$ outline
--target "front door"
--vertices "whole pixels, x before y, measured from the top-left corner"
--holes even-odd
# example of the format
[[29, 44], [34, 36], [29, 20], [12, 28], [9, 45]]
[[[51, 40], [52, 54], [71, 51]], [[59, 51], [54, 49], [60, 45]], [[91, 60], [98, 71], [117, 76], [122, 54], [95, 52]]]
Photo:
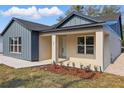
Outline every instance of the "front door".
[[66, 36], [63, 36], [62, 39], [62, 49], [61, 47], [62, 58], [66, 58]]

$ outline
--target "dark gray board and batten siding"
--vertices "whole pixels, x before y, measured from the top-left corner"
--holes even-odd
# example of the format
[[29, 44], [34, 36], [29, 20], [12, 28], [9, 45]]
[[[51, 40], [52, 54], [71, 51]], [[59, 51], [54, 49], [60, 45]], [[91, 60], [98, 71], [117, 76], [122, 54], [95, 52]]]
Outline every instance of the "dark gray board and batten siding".
[[31, 37], [32, 35], [31, 40], [31, 57], [32, 61], [36, 61], [39, 60], [39, 32], [33, 31], [32, 30]]
[[[3, 54], [7, 56], [11, 56], [12, 57], [21, 59], [31, 61], [37, 61], [38, 59], [38, 53], [39, 55], [38, 49], [39, 47], [37, 39], [39, 36], [38, 32], [36, 35], [34, 35], [31, 33], [33, 32], [25, 28], [18, 23], [14, 21], [7, 30], [6, 32], [3, 36], [3, 48], [4, 46], [3, 50]], [[22, 42], [22, 52], [20, 54], [16, 53], [10, 53], [9, 48], [9, 38], [12, 37], [21, 37], [22, 39], [21, 38]], [[32, 55], [36, 54], [35, 56]], [[33, 50], [34, 50], [36, 51], [32, 51]], [[32, 53], [34, 52], [34, 54]], [[34, 44], [35, 43], [37, 44]], [[37, 46], [34, 46], [35, 45]]]

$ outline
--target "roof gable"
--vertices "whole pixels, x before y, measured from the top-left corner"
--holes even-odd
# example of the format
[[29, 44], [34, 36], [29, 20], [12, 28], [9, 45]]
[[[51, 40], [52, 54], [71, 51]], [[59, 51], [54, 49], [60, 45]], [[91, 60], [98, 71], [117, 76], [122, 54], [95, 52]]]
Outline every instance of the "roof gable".
[[61, 27], [65, 27], [72, 26], [81, 25], [93, 23], [93, 22], [88, 20], [84, 18], [82, 18], [78, 16], [74, 16], [72, 17], [66, 22], [61, 25]]
[[25, 28], [32, 31], [41, 31], [46, 29], [50, 29], [52, 27], [50, 26], [49, 26], [41, 24], [28, 21], [16, 18], [12, 18], [10, 21], [1, 34], [2, 36], [4, 34], [14, 21], [16, 22]]
[[88, 16], [86, 16], [78, 12], [73, 12], [70, 14], [57, 24], [56, 24], [54, 28], [67, 27], [72, 26], [81, 25], [93, 23], [97, 23], [98, 22], [94, 19]]

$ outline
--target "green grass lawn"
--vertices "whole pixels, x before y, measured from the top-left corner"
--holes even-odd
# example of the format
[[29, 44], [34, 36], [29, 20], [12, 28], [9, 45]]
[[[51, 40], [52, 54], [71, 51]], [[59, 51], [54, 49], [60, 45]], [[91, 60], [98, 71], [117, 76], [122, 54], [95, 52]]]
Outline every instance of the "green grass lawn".
[[19, 69], [15, 69], [8, 67], [4, 65], [0, 65], [0, 87], [32, 87], [36, 88], [45, 87], [77, 87], [81, 88], [88, 87], [124, 87], [124, 77], [120, 76], [118, 76], [110, 74], [104, 73], [100, 78], [92, 80], [84, 80], [80, 78], [72, 76], [57, 74], [45, 71], [39, 69], [39, 67], [29, 68]]

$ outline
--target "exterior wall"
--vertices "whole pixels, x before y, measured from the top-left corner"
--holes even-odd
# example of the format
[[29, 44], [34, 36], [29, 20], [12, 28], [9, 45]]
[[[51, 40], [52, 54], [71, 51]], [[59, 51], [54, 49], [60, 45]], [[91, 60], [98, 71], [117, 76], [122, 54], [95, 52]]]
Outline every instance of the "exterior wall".
[[[82, 64], [85, 66], [92, 64], [91, 65], [91, 67], [94, 71], [94, 66], [97, 66], [99, 69], [100, 65], [102, 70], [103, 70], [103, 45], [104, 41], [103, 43], [104, 35], [103, 28], [101, 27], [94, 27], [96, 28], [91, 28], [83, 29], [67, 31], [55, 33], [55, 34], [59, 36], [59, 48], [61, 48], [61, 37], [64, 35], [66, 35], [67, 49], [67, 60], [68, 58], [71, 62], [75, 62], [78, 66], [79, 68], [81, 63]], [[94, 35], [95, 37], [95, 54], [93, 55], [88, 55], [78, 54], [77, 51], [77, 38], [78, 36], [82, 36], [85, 35]], [[51, 36], [51, 33], [46, 33], [48, 34], [44, 33], [46, 34], [39, 34], [44, 37], [49, 36]], [[59, 57], [61, 56], [60, 49], [58, 49], [59, 53]]]
[[104, 69], [110, 64], [114, 62], [117, 57], [121, 54], [121, 37], [120, 39], [119, 35], [116, 35], [118, 34], [114, 31], [112, 30], [114, 29], [109, 28], [111, 27], [106, 26], [102, 29], [106, 32], [107, 32], [108, 35], [105, 35], [105, 39], [106, 38], [104, 42], [105, 42], [104, 47]]
[[72, 17], [69, 21], [64, 24], [63, 25], [62, 27], [72, 26], [77, 25], [87, 24], [91, 23], [91, 22], [83, 18], [77, 17], [79, 16], [76, 16]]
[[51, 41], [51, 36], [41, 37], [43, 36], [39, 37], [39, 59], [40, 61], [44, 60], [51, 59], [51, 50], [52, 52], [51, 47], [52, 49], [51, 44], [52, 44]]
[[111, 33], [110, 36], [110, 44], [111, 50], [110, 48], [111, 59], [112, 63], [121, 53], [121, 41], [119, 37], [119, 35], [118, 37], [115, 33]]
[[[32, 60], [31, 57], [31, 31], [28, 30], [23, 27], [16, 22], [13, 22], [6, 32], [3, 37], [3, 45], [4, 49], [3, 47], [3, 53], [4, 55], [13, 57], [26, 60]], [[16, 54], [18, 53], [10, 53], [9, 48], [9, 37], [21, 37], [22, 39], [22, 53]]]
[[108, 34], [104, 34], [104, 61], [103, 66], [104, 64], [104, 69], [111, 63], [110, 52], [110, 35]]
[[[99, 50], [100, 52], [103, 47], [102, 44], [100, 48], [100, 44], [98, 44], [99, 42], [102, 42], [100, 38], [99, 37], [96, 39], [96, 33], [83, 33], [81, 34], [77, 34], [67, 35], [67, 39], [66, 37], [67, 41], [67, 58], [72, 62], [76, 62], [76, 65], [77, 63], [79, 68], [81, 63], [82, 64], [85, 66], [90, 65], [91, 65], [91, 67], [94, 71], [94, 66], [98, 66], [98, 69], [100, 65], [103, 69], [103, 56], [101, 56]], [[94, 55], [90, 55], [78, 54], [77, 51], [77, 37], [79, 36], [83, 36], [84, 35], [94, 35], [95, 38], [95, 43], [94, 41], [95, 45], [95, 48], [94, 53], [95, 51]], [[100, 29], [94, 29], [97, 31], [103, 31]], [[98, 40], [100, 41], [97, 43], [96, 41], [97, 40], [98, 42]], [[96, 42], [97, 44], [97, 46], [96, 47]], [[101, 55], [103, 52], [102, 50]], [[99, 55], [102, 57], [97, 56]], [[97, 55], [96, 53], [97, 51]]]
[[67, 56], [71, 58], [80, 58], [91, 59], [95, 59], [95, 54], [93, 55], [88, 55], [78, 54], [77, 51], [77, 37], [79, 37], [85, 35], [94, 35], [95, 38], [95, 33], [90, 33], [92, 34], [88, 33], [90, 34], [80, 34], [68, 35], [66, 39], [67, 39]]
[[102, 71], [104, 70], [104, 64], [103, 66], [104, 62], [104, 34], [103, 29], [100, 29], [100, 30], [96, 32], [96, 61], [99, 66], [100, 66]]
[[3, 38], [4, 37], [0, 36], [0, 53], [4, 52], [3, 51]]

